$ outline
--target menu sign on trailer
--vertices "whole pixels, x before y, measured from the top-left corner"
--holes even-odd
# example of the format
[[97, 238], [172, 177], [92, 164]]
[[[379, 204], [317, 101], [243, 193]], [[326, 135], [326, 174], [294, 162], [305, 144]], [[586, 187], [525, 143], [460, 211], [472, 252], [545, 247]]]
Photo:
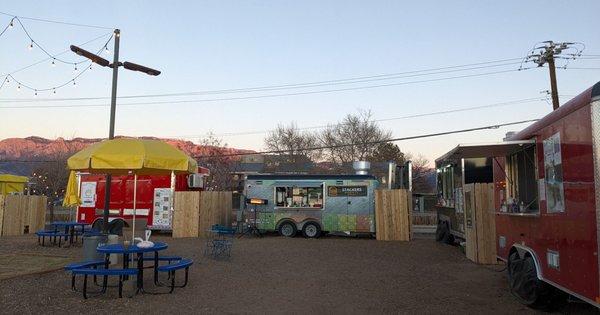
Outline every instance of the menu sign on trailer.
[[328, 196], [331, 197], [348, 197], [363, 196], [367, 196], [367, 186], [329, 186], [328, 189]]

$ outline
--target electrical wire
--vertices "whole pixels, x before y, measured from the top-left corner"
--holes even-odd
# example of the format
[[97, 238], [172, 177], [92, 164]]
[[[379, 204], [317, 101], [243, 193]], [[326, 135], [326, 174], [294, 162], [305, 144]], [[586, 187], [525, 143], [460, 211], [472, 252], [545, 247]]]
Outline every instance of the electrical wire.
[[[375, 81], [396, 79], [439, 74], [464, 71], [476, 70], [494, 67], [519, 64], [516, 62], [504, 63], [507, 61], [519, 60], [521, 58], [513, 58], [499, 60], [452, 66], [410, 71], [349, 78], [322, 81], [298, 83], [252, 87], [201, 91], [156, 94], [134, 95], [118, 96], [119, 99], [146, 98], [184, 96], [220, 94], [241, 93], [265, 91], [281, 90], [309, 88], [345, 84], [350, 84], [363, 83]], [[110, 99], [108, 97], [80, 97], [76, 98], [28, 99], [0, 99], [1, 101], [20, 102], [44, 102], [49, 101], [53, 102], [62, 101], [80, 101]], [[489, 65], [493, 63], [501, 63], [499, 64]]]
[[[537, 97], [535, 98], [529, 98], [510, 101], [476, 106], [459, 108], [448, 110], [416, 114], [402, 116], [391, 118], [377, 119], [371, 120], [374, 122], [384, 122], [431, 116], [441, 115], [453, 113], [464, 112], [483, 109], [513, 105], [547, 100], [547, 97]], [[166, 137], [181, 138], [198, 138], [210, 135], [222, 137], [264, 134], [274, 131], [274, 129], [268, 130], [261, 130], [238, 132], [233, 132], [216, 134], [210, 133], [191, 135], [182, 135], [168, 136]], [[341, 122], [334, 124], [324, 125], [296, 128], [296, 130], [301, 131], [321, 129], [333, 127], [340, 127], [346, 124]]]
[[263, 154], [278, 154], [296, 151], [312, 151], [328, 149], [333, 149], [345, 147], [349, 147], [363, 145], [368, 145], [384, 143], [410, 140], [426, 138], [461, 133], [465, 133], [475, 131], [490, 129], [497, 129], [501, 127], [527, 123], [538, 121], [538, 119], [529, 119], [531, 120], [526, 120], [479, 127], [464, 129], [442, 132], [419, 135], [389, 139], [377, 141], [368, 141], [356, 143], [340, 144], [336, 145], [311, 147], [287, 150], [276, 150], [262, 151], [250, 153], [237, 153], [213, 155], [202, 155], [193, 157], [196, 159], [223, 157], [229, 157], [250, 155]]
[[[524, 71], [522, 70], [513, 69], [482, 73], [464, 75], [424, 80], [399, 82], [386, 84], [372, 85], [357, 87], [323, 90], [289, 93], [273, 94], [253, 96], [247, 96], [224, 98], [185, 100], [156, 101], [152, 102], [134, 102], [118, 104], [119, 107], [139, 106], [144, 105], [177, 104], [190, 103], [213, 102], [221, 101], [244, 100], [258, 99], [279, 97], [305, 95], [350, 91], [362, 90], [394, 86], [423, 83], [442, 81], [464, 78], [476, 77], [499, 74], [513, 72]], [[69, 104], [67, 105], [42, 105], [20, 106], [2, 106], [0, 109], [16, 109], [49, 108], [75, 108], [98, 107], [106, 107], [110, 104]]]
[[[56, 90], [61, 88], [71, 83], [75, 85], [76, 80], [87, 71], [91, 69], [92, 61], [88, 61], [86, 67], [79, 71], [78, 74], [69, 80], [61, 84], [52, 87], [46, 88], [36, 88], [30, 85], [24, 83], [18, 80], [11, 74], [6, 75], [3, 81], [0, 85], [0, 91], [5, 84], [9, 82], [10, 78], [18, 84], [18, 90], [22, 87], [34, 91], [36, 96], [38, 92], [52, 91], [56, 94]], [[103, 46], [98, 50], [98, 55], [102, 51], [107, 48], [107, 46], [110, 42], [114, 36], [111, 36]]]
[[4, 12], [0, 12], [0, 14], [7, 16], [16, 17], [23, 19], [41, 22], [49, 23], [66, 25], [73, 26], [90, 28], [103, 29], [109, 29], [111, 30], [115, 28], [93, 25], [77, 23], [66, 22], [54, 20], [44, 19], [39, 18], [22, 16], [18, 16]]
[[[23, 67], [6, 73], [0, 74], [0, 78], [10, 74], [14, 74], [25, 70], [42, 63], [52, 59], [51, 57], [48, 57], [32, 64]], [[96, 41], [100, 39], [109, 35], [113, 34], [112, 32], [108, 32], [85, 42], [78, 44], [78, 46], [84, 46], [88, 44]], [[70, 49], [67, 49], [63, 51], [53, 56], [58, 56], [62, 55], [71, 51]]]
[[[275, 150], [252, 152], [239, 153], [195, 156], [194, 158], [197, 159], [240, 156], [262, 154], [277, 154], [295, 151], [311, 151], [320, 150], [363, 145], [368, 145], [392, 142], [396, 142], [410, 140], [433, 137], [460, 133], [464, 133], [482, 130], [493, 129], [497, 129], [501, 127], [516, 125], [538, 121], [538, 119], [532, 119], [528, 120], [525, 120], [499, 124], [485, 126], [472, 128], [449, 131], [396, 138], [378, 141], [369, 141], [357, 143], [353, 143], [325, 146], [307, 147], [307, 148], [287, 150]], [[0, 163], [41, 163], [56, 162], [60, 160], [0, 160]]]

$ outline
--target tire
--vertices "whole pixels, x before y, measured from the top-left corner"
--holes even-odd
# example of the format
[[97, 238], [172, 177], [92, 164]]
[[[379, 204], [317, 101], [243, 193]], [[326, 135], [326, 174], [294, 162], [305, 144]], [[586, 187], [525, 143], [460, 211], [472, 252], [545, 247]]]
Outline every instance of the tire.
[[281, 223], [279, 226], [278, 231], [281, 236], [290, 237], [294, 237], [297, 233], [297, 229], [295, 224], [289, 221], [288, 221]]
[[507, 270], [508, 274], [510, 292], [514, 296], [523, 304], [535, 309], [550, 311], [559, 308], [564, 305], [567, 299], [567, 295], [563, 292], [555, 288], [538, 278], [535, 263], [531, 256], [527, 256], [520, 258], [519, 253], [515, 251], [509, 255], [508, 266]]
[[317, 238], [321, 235], [321, 230], [320, 225], [314, 222], [308, 222], [304, 224], [302, 231], [303, 236], [307, 238]]
[[102, 231], [103, 227], [103, 219], [99, 219], [95, 221], [94, 221], [92, 225], [92, 229], [98, 231]]

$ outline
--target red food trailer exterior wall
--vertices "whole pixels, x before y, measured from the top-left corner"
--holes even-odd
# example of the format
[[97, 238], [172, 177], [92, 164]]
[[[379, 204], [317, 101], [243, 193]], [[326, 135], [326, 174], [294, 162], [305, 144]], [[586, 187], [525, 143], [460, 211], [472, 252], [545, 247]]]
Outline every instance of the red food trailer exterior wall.
[[[171, 175], [139, 175], [137, 182], [136, 211], [136, 218], [147, 218], [147, 224], [150, 229], [170, 230], [170, 208], [164, 218], [155, 217], [154, 208], [160, 206], [168, 206], [173, 203], [170, 195]], [[80, 174], [80, 195], [82, 203], [77, 210], [77, 220], [91, 224], [102, 218], [105, 202], [104, 197], [106, 184], [105, 175], [85, 174]], [[109, 220], [121, 219], [125, 221], [132, 219], [134, 180], [134, 174], [119, 176], [112, 176], [111, 185], [110, 211]], [[188, 187], [187, 174], [175, 175], [175, 191], [200, 190]], [[209, 174], [208, 169], [199, 167], [199, 174]], [[155, 204], [164, 196], [169, 200], [162, 200], [165, 204]]]
[[[510, 140], [524, 140], [535, 139], [536, 178], [538, 186], [538, 213], [508, 213], [501, 210], [507, 182], [504, 168], [506, 159], [501, 156], [494, 165], [497, 247], [497, 252], [500, 259], [508, 261], [511, 254], [516, 252], [521, 258], [528, 256], [533, 257], [538, 278], [542, 281], [600, 307], [600, 288], [598, 231], [600, 224], [600, 138], [600, 82], [534, 124], [515, 135]], [[556, 150], [560, 149], [558, 156], [562, 170], [562, 201], [552, 196], [557, 196], [556, 189], [548, 193], [544, 180], [548, 177], [558, 178], [554, 167], [548, 168], [548, 148], [544, 149], [544, 140], [560, 138], [560, 146], [554, 146]], [[549, 211], [549, 199], [554, 200], [551, 207], [555, 211]], [[560, 165], [553, 161], [551, 165]], [[546, 175], [546, 168], [550, 170]]]

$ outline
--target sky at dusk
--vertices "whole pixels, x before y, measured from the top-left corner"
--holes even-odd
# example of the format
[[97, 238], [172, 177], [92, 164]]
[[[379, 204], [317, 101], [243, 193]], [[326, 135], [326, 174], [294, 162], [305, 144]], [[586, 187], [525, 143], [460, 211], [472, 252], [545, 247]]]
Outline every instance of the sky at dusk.
[[[199, 92], [195, 95], [134, 98], [120, 98], [117, 104], [116, 135], [184, 138], [196, 142], [211, 131], [232, 147], [258, 150], [263, 149], [264, 133], [236, 134], [253, 131], [262, 131], [293, 122], [301, 128], [331, 124], [339, 121], [347, 114], [370, 109], [375, 119], [389, 119], [379, 123], [397, 138], [539, 118], [553, 109], [543, 98], [549, 87], [548, 68], [506, 72], [520, 67], [513, 59], [525, 57], [535, 43], [546, 40], [583, 42], [586, 46], [583, 54], [600, 56], [600, 1], [106, 1], [85, 3], [80, 1], [4, 1], [0, 7], [2, 13], [121, 29], [121, 61], [130, 61], [161, 70], [162, 74], [156, 77], [120, 69], [118, 96]], [[48, 138], [107, 137], [111, 70], [95, 65], [70, 84], [53, 92], [40, 92], [34, 99], [34, 92], [11, 82], [0, 88], [0, 138], [39, 136]], [[72, 66], [48, 60], [22, 71], [14, 71], [47, 58], [40, 48], [28, 49], [30, 42], [20, 26], [16, 25], [0, 36], [0, 83], [9, 72], [17, 80], [37, 89], [48, 88], [70, 82], [77, 73]], [[57, 24], [21, 19], [31, 36], [51, 54], [63, 52], [72, 44], [80, 44], [99, 38], [81, 47], [97, 52], [108, 39], [112, 30]], [[416, 140], [397, 142], [401, 149], [433, 160], [460, 143], [501, 141], [506, 131], [524, 129], [524, 125]], [[582, 58], [570, 62], [569, 68], [557, 70], [559, 92], [563, 103], [600, 80], [600, 58]], [[500, 60], [513, 60], [475, 69], [416, 76], [417, 72], [395, 78], [381, 75]], [[468, 111], [400, 119], [390, 119], [513, 101], [520, 102]], [[329, 83], [290, 88], [281, 87], [292, 84], [325, 81]], [[266, 86], [280, 86], [275, 88], [238, 92], [230, 90]], [[82, 59], [68, 51], [58, 57], [70, 61]], [[0, 15], [0, 31], [10, 22], [11, 16]], [[339, 80], [358, 77], [370, 77], [354, 84]], [[87, 98], [99, 98], [94, 100], [56, 101], [62, 98]], [[102, 55], [112, 60], [112, 45], [111, 51]]]

